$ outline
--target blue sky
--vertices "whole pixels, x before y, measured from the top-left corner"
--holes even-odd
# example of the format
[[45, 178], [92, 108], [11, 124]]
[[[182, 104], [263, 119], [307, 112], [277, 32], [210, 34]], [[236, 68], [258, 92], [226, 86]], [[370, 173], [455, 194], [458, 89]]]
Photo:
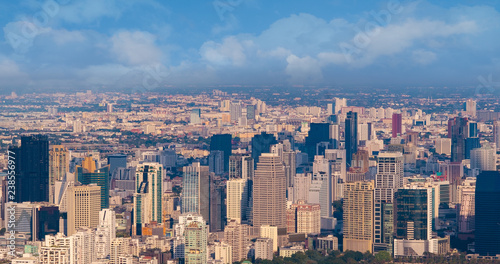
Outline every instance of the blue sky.
[[479, 84], [478, 77], [492, 75], [493, 81], [500, 81], [500, 9], [497, 1], [353, 1], [330, 0], [312, 1], [294, 0], [266, 1], [262, 0], [170, 1], [138, 0], [41, 0], [11, 1], [1, 0], [0, 6], [3, 31], [0, 47], [0, 91], [9, 92], [14, 90], [23, 92], [86, 89], [110, 90], [123, 88], [152, 89], [160, 87], [205, 87], [239, 85], [250, 86], [335, 86], [348, 87], [467, 86], [474, 87]]

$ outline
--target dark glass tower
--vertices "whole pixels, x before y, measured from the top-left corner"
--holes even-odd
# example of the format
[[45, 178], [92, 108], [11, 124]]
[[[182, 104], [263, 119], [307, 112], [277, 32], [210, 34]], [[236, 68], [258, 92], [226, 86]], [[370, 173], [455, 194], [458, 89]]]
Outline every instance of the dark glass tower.
[[255, 135], [252, 139], [252, 150], [251, 157], [253, 158], [254, 162], [254, 168], [256, 168], [257, 164], [262, 153], [269, 153], [271, 145], [277, 144], [277, 141], [273, 134], [268, 134], [265, 132], [263, 132], [259, 135]]
[[478, 137], [472, 137], [470, 138], [466, 138], [465, 141], [465, 159], [470, 159], [470, 154], [472, 149], [479, 148], [481, 147], [480, 141]]
[[484, 171], [476, 177], [477, 179], [475, 195], [475, 253], [479, 254], [483, 256], [500, 254], [500, 172], [496, 171]]
[[109, 165], [92, 172], [86, 171], [83, 167], [77, 166], [76, 170], [77, 178], [80, 183], [84, 185], [92, 184], [96, 184], [101, 187], [101, 210], [104, 209], [109, 208], [109, 191], [110, 187], [109, 174], [109, 170], [110, 166]]
[[305, 140], [306, 153], [308, 154], [308, 158], [309, 162], [314, 162], [314, 157], [317, 153], [317, 144], [321, 142], [330, 142], [330, 123], [310, 123], [310, 129], [308, 135]]
[[397, 239], [418, 240], [426, 240], [430, 239], [429, 231], [432, 230], [432, 219], [429, 219], [427, 211], [433, 209], [429, 207], [429, 199], [432, 199], [429, 194], [427, 189], [399, 189], [395, 195], [395, 226], [394, 224], [395, 232], [395, 236]]
[[217, 135], [213, 135], [211, 138], [210, 147], [210, 151], [218, 150], [224, 152], [223, 157], [224, 155], [224, 172], [228, 172], [229, 170], [229, 156], [231, 155], [232, 145], [232, 136], [229, 134], [219, 134]]
[[30, 136], [21, 136], [21, 148], [15, 148], [17, 164], [16, 165], [16, 189], [15, 202], [38, 202], [49, 201], [49, 146], [48, 137], [44, 135], [34, 135]]
[[112, 176], [116, 168], [127, 168], [127, 155], [123, 154], [111, 154], [113, 155], [108, 155], [108, 159], [107, 163], [109, 166], [109, 172], [110, 176]]
[[357, 129], [358, 119], [357, 113], [351, 111], [347, 113], [347, 116], [345, 120], [345, 141], [346, 157], [346, 161], [347, 167], [351, 167], [351, 165], [352, 155], [357, 152], [358, 146], [358, 133]]
[[448, 125], [448, 137], [451, 138], [451, 156], [452, 162], [460, 162], [465, 159], [466, 145], [465, 141], [468, 136], [468, 118], [463, 118], [456, 117], [453, 119], [449, 120]]

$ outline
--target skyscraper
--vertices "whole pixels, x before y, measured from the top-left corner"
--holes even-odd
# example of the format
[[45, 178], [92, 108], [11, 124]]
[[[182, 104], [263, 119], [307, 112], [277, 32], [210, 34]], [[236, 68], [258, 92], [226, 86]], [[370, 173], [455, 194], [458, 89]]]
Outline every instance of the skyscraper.
[[286, 184], [286, 188], [293, 187], [295, 179], [296, 171], [296, 153], [293, 151], [287, 151], [283, 152], [283, 163], [285, 167]]
[[111, 251], [111, 243], [116, 237], [116, 227], [115, 229], [116, 221], [116, 216], [114, 211], [109, 209], [104, 209], [99, 212], [99, 225], [96, 230], [95, 247], [96, 255], [97, 259], [106, 259], [110, 255]]
[[475, 101], [472, 99], [468, 99], [465, 103], [465, 110], [467, 114], [473, 117], [477, 116], [476, 115], [476, 101]]
[[451, 138], [451, 156], [452, 162], [461, 162], [465, 157], [466, 150], [465, 145], [465, 140], [468, 136], [468, 118], [463, 118], [456, 117], [448, 121], [448, 137]]
[[227, 219], [234, 219], [242, 222], [246, 220], [246, 211], [248, 207], [248, 193], [247, 180], [243, 179], [230, 179], [227, 183]]
[[478, 175], [482, 171], [492, 171], [496, 170], [496, 148], [495, 148], [488, 144], [485, 144], [483, 147], [472, 149], [470, 156], [470, 168], [474, 176]]
[[55, 181], [62, 181], [64, 178], [66, 173], [69, 172], [69, 152], [65, 146], [59, 145], [51, 145], [49, 152], [49, 167], [50, 197], [50, 202], [54, 202], [54, 194], [55, 190], [54, 189]]
[[374, 210], [373, 205], [373, 194], [374, 186], [373, 181], [370, 182], [363, 182], [345, 183], [344, 188], [344, 215], [343, 213], [344, 221], [344, 250], [350, 250], [364, 252], [368, 251], [373, 252], [373, 230], [374, 218], [373, 214]]
[[500, 181], [500, 172], [496, 171], [484, 171], [477, 176], [477, 182], [475, 196], [475, 253], [484, 256], [493, 256], [500, 253]]
[[228, 172], [229, 168], [229, 156], [231, 156], [232, 152], [232, 136], [229, 134], [216, 134], [218, 135], [214, 135], [211, 137], [210, 146], [210, 151], [219, 150], [219, 151], [223, 151], [224, 163], [224, 172]]
[[117, 168], [127, 168], [127, 155], [123, 154], [111, 154], [113, 155], [108, 155], [107, 159], [107, 163], [109, 166], [109, 173], [111, 177]]
[[208, 166], [201, 166], [200, 162], [196, 162], [191, 165], [183, 168], [183, 185], [181, 209], [181, 213], [199, 213], [205, 220], [209, 221], [210, 217], [209, 205], [210, 199], [210, 183], [209, 170]]
[[236, 155], [232, 155], [231, 157], [230, 155], [229, 166], [229, 179], [240, 179], [253, 180], [254, 168], [254, 163], [253, 159], [249, 156]]
[[271, 144], [272, 145], [277, 144], [277, 141], [273, 134], [269, 134], [265, 132], [261, 132], [263, 133], [255, 135], [254, 136], [251, 143], [252, 149], [251, 157], [253, 158], [254, 162], [254, 168], [256, 168], [259, 161], [259, 159], [262, 153], [270, 153]]
[[238, 120], [242, 115], [242, 107], [241, 102], [231, 102], [230, 105], [230, 115], [231, 121], [238, 121]]
[[401, 152], [389, 152], [385, 153], [380, 153], [378, 157], [376, 178], [375, 182], [374, 199], [374, 214], [375, 218], [374, 227], [374, 247], [375, 251], [388, 251], [392, 250], [393, 236], [394, 229], [393, 224], [393, 211], [394, 193], [403, 186], [404, 170], [404, 158]]
[[216, 150], [211, 150], [210, 153], [208, 157], [209, 167], [209, 171], [214, 173], [216, 175], [222, 175], [224, 172], [224, 151]]
[[248, 105], [246, 106], [247, 114], [247, 119], [250, 120], [254, 120], [256, 115], [256, 106], [254, 105]]
[[419, 187], [421, 188], [409, 189], [400, 189], [396, 192], [394, 206], [395, 222], [395, 238], [402, 240], [429, 240], [432, 238], [433, 220], [434, 215], [433, 212], [433, 189], [430, 187]]
[[316, 151], [317, 149], [317, 144], [321, 142], [330, 142], [330, 123], [310, 123], [310, 129], [308, 135], [305, 140], [305, 144], [306, 152], [308, 155], [309, 162], [314, 161], [314, 156], [318, 154]]
[[193, 221], [186, 226], [184, 232], [185, 243], [184, 254], [185, 264], [203, 264], [207, 263], [208, 258], [207, 254], [208, 226], [204, 223], [196, 221]]
[[254, 226], [258, 227], [264, 225], [276, 226], [285, 229], [286, 227], [286, 190], [285, 186], [286, 182], [284, 168], [277, 154], [263, 153], [260, 158], [255, 171], [253, 190], [253, 220]]
[[[79, 182], [84, 185], [91, 184], [96, 184], [101, 187], [101, 208], [99, 209], [109, 208], [109, 191], [110, 187], [109, 182], [109, 165], [104, 167], [97, 170], [95, 167], [95, 161], [92, 157], [86, 157], [81, 166], [76, 166], [76, 177]], [[86, 165], [94, 165], [94, 166], [84, 166]]]
[[16, 166], [16, 189], [15, 202], [36, 202], [49, 201], [49, 191], [50, 187], [49, 176], [49, 146], [48, 137], [43, 135], [34, 135], [30, 136], [21, 136], [21, 147], [13, 149], [16, 154], [17, 163]]
[[192, 109], [190, 116], [190, 124], [197, 125], [197, 124], [201, 124], [201, 110], [199, 109]]
[[392, 137], [395, 138], [402, 135], [402, 117], [401, 113], [393, 113], [392, 118]]
[[68, 211], [67, 215], [68, 219], [68, 236], [70, 236], [77, 232], [78, 227], [82, 227], [97, 228], [99, 224], [99, 213], [101, 206], [101, 187], [94, 184], [89, 185], [73, 186], [68, 188], [67, 199], [68, 207]]
[[134, 217], [132, 234], [137, 235], [142, 235], [142, 227], [146, 224], [148, 224], [154, 221], [158, 223], [162, 223], [162, 196], [163, 168], [161, 164], [152, 162], [150, 163], [143, 163], [138, 165], [136, 171], [136, 191], [134, 195]]
[[346, 161], [347, 167], [351, 167], [351, 165], [352, 155], [357, 152], [358, 146], [358, 135], [357, 128], [358, 120], [357, 112], [353, 112], [351, 111], [347, 113], [347, 116], [345, 120], [345, 141], [346, 157]]
[[232, 252], [232, 262], [238, 262], [242, 260], [247, 258], [248, 234], [248, 226], [244, 224], [241, 224], [238, 220], [234, 219], [228, 222], [228, 224], [224, 230], [224, 240], [231, 246]]

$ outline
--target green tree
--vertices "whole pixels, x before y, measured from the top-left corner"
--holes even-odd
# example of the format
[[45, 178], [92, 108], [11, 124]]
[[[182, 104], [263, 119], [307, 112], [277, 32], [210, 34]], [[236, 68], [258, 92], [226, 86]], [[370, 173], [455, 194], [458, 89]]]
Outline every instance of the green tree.
[[391, 262], [392, 260], [392, 258], [389, 252], [385, 251], [381, 251], [375, 254], [375, 260], [380, 263]]

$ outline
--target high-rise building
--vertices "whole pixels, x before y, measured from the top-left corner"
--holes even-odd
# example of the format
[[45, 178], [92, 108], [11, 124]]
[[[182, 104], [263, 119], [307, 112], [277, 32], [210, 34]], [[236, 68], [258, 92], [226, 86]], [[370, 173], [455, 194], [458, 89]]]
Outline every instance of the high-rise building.
[[373, 252], [373, 242], [374, 210], [373, 206], [374, 190], [374, 186], [373, 181], [369, 182], [363, 182], [345, 183], [344, 188], [344, 220], [344, 243], [344, 250], [350, 250], [364, 252]]
[[208, 233], [208, 226], [204, 223], [196, 221], [193, 221], [186, 225], [184, 232], [184, 237], [185, 241], [184, 252], [184, 259], [186, 264], [203, 264], [207, 263], [208, 259], [207, 247]]
[[227, 181], [227, 218], [230, 219], [238, 220], [242, 222], [246, 220], [246, 213], [248, 206], [248, 191], [247, 180], [243, 179], [231, 179]]
[[271, 238], [257, 238], [255, 244], [255, 259], [270, 260], [272, 260], [274, 252], [273, 251], [273, 239]]
[[335, 98], [335, 113], [339, 113], [342, 109], [343, 107], [347, 107], [347, 99], [345, 98]]
[[437, 138], [435, 142], [436, 152], [436, 153], [441, 154], [447, 155], [451, 155], [451, 139], [449, 138]]
[[404, 159], [401, 152], [388, 152], [384, 153], [380, 153], [377, 158], [377, 172], [375, 181], [374, 198], [374, 214], [375, 218], [374, 227], [374, 251], [391, 251], [392, 249], [394, 227], [393, 224], [393, 209], [394, 195], [397, 190], [402, 187], [404, 175]]
[[251, 147], [252, 145], [251, 152], [252, 150], [251, 157], [253, 158], [254, 162], [254, 168], [256, 168], [257, 164], [262, 153], [270, 153], [270, 149], [272, 145], [277, 144], [277, 141], [273, 134], [269, 134], [265, 132], [263, 132], [260, 134], [254, 135], [251, 142]]
[[420, 188], [408, 189], [400, 189], [396, 192], [394, 204], [395, 224], [395, 238], [402, 240], [430, 240], [432, 236], [434, 212], [434, 199], [433, 188], [429, 187], [418, 187]]
[[457, 203], [459, 198], [457, 190], [462, 181], [464, 174], [464, 167], [461, 162], [449, 162], [448, 161], [439, 164], [439, 172], [444, 176], [444, 180], [448, 181], [450, 185], [450, 203]]
[[456, 117], [448, 121], [448, 137], [451, 138], [451, 156], [452, 162], [460, 162], [465, 159], [465, 155], [466, 151], [465, 141], [468, 136], [468, 118], [463, 118]]
[[278, 234], [282, 233], [278, 231], [278, 227], [277, 226], [263, 225], [261, 226], [260, 227], [260, 237], [267, 238], [271, 238], [272, 240], [272, 248], [273, 252], [277, 252], [278, 250], [279, 243], [278, 238]]
[[254, 120], [256, 116], [256, 106], [254, 105], [247, 105], [246, 108], [247, 114], [246, 116], [248, 120]]
[[392, 118], [392, 137], [395, 138], [402, 135], [402, 114], [400, 113], [393, 113]]
[[229, 134], [216, 134], [218, 135], [214, 135], [211, 137], [210, 146], [210, 151], [219, 150], [219, 151], [223, 151], [224, 163], [224, 172], [228, 172], [229, 168], [229, 157], [231, 156], [232, 152], [232, 136]]
[[228, 244], [224, 242], [215, 242], [215, 260], [222, 264], [232, 264], [233, 262], [232, 251], [232, 247]]
[[457, 218], [458, 232], [464, 234], [470, 233], [474, 232], [475, 228], [475, 200], [476, 182], [476, 178], [467, 178], [458, 188], [459, 203], [457, 205]]
[[346, 157], [346, 161], [347, 167], [351, 167], [351, 165], [352, 155], [357, 152], [358, 146], [358, 135], [357, 128], [358, 120], [358, 116], [357, 112], [354, 112], [350, 111], [349, 113], [348, 111], [345, 121], [345, 141]]
[[306, 174], [300, 173], [302, 174], [296, 174], [295, 178], [294, 179], [293, 194], [293, 198], [292, 202], [295, 203], [299, 200], [305, 200], [307, 201], [309, 197], [309, 191], [311, 183], [311, 178], [312, 178], [310, 174]]
[[284, 168], [277, 154], [263, 153], [260, 158], [255, 171], [253, 190], [253, 220], [254, 226], [258, 227], [264, 225], [270, 225], [285, 229], [286, 227], [286, 181]]
[[500, 149], [500, 121], [496, 121], [494, 122], [493, 131], [493, 139], [497, 149]]
[[96, 184], [101, 187], [101, 208], [99, 209], [109, 208], [109, 191], [110, 187], [109, 176], [109, 166], [106, 166], [97, 170], [95, 166], [95, 160], [91, 157], [86, 157], [82, 163], [82, 166], [76, 166], [76, 178], [80, 183], [85, 185], [90, 184]]
[[164, 174], [162, 165], [158, 163], [142, 163], [137, 166], [136, 171], [136, 179], [134, 199], [134, 217], [132, 233], [135, 235], [142, 235], [142, 227], [146, 224], [153, 222], [162, 223], [162, 195], [163, 193], [162, 188], [163, 176]]
[[99, 213], [101, 206], [101, 187], [95, 184], [91, 184], [89, 185], [73, 186], [68, 189], [67, 195], [68, 213], [67, 211], [68, 227], [68, 237], [76, 233], [78, 228], [82, 227], [97, 228], [99, 224]]
[[209, 167], [209, 171], [214, 173], [216, 175], [222, 175], [224, 172], [224, 151], [214, 150], [212, 152], [211, 150], [208, 159]]
[[201, 110], [199, 109], [192, 109], [190, 116], [190, 124], [197, 125], [197, 124], [201, 124]]
[[288, 233], [318, 234], [320, 233], [321, 229], [321, 223], [320, 204], [308, 204], [303, 200], [299, 200], [296, 204], [292, 204], [290, 208], [287, 211], [287, 229]]
[[231, 121], [238, 121], [238, 120], [242, 115], [242, 106], [241, 102], [231, 102], [230, 105], [230, 113]]
[[479, 148], [472, 149], [470, 154], [470, 168], [474, 176], [478, 175], [482, 171], [496, 171], [496, 147], [487, 144]]
[[476, 115], [476, 101], [472, 99], [468, 99], [465, 103], [465, 109], [466, 113], [472, 117], [475, 117]]
[[253, 180], [254, 168], [254, 164], [253, 159], [249, 156], [236, 155], [232, 155], [231, 157], [230, 155], [229, 166], [229, 179], [238, 179], [240, 178], [248, 180]]
[[116, 216], [114, 211], [110, 209], [104, 209], [99, 212], [99, 225], [97, 228], [95, 236], [95, 250], [97, 259], [106, 259], [110, 255], [111, 249], [111, 243], [116, 237], [116, 227], [115, 229], [116, 221]]
[[308, 135], [305, 140], [305, 149], [308, 156], [310, 162], [314, 161], [314, 156], [319, 154], [317, 152], [317, 147], [318, 143], [325, 142], [330, 143], [330, 123], [310, 123], [310, 129]]
[[54, 190], [55, 181], [62, 181], [64, 178], [66, 173], [69, 172], [69, 152], [65, 146], [59, 145], [51, 145], [49, 152], [49, 171], [50, 193], [50, 197], [49, 201], [54, 203], [54, 196], [55, 188]]
[[231, 246], [232, 252], [232, 262], [238, 262], [242, 260], [247, 258], [248, 236], [248, 232], [249, 227], [245, 224], [241, 224], [238, 220], [233, 219], [228, 222], [228, 224], [224, 230], [224, 240]]
[[44, 135], [32, 135], [30, 136], [21, 136], [21, 148], [10, 148], [15, 154], [16, 162], [16, 189], [15, 202], [38, 202], [49, 201], [49, 192], [50, 188], [49, 175], [49, 146], [48, 137]]
[[201, 166], [200, 162], [196, 162], [191, 165], [183, 168], [183, 185], [181, 209], [181, 213], [197, 213], [202, 215], [204, 219], [209, 221], [210, 217], [209, 203], [210, 201], [210, 183], [209, 170], [208, 166]]
[[109, 166], [109, 173], [111, 177], [114, 174], [115, 170], [119, 168], [123, 168], [126, 169], [127, 167], [127, 155], [123, 154], [111, 154], [113, 155], [108, 155], [107, 159], [107, 163]]
[[333, 103], [328, 103], [327, 106], [327, 115], [332, 115], [334, 114], [334, 110]]
[[293, 151], [285, 151], [284, 153], [283, 151], [283, 156], [282, 160], [285, 167], [286, 186], [287, 188], [295, 186], [294, 185], [295, 178], [296, 172], [296, 153]]
[[500, 172], [496, 171], [484, 171], [477, 176], [477, 181], [475, 195], [475, 253], [484, 256], [493, 256], [500, 253], [500, 226], [499, 222], [500, 216]]
[[465, 159], [471, 159], [471, 152], [473, 149], [480, 148], [481, 146], [480, 139], [477, 137], [470, 137], [465, 139]]
[[227, 213], [225, 201], [226, 201], [226, 184], [225, 179], [218, 176], [212, 177], [214, 174], [210, 174], [209, 206], [209, 220], [208, 218], [209, 226], [209, 232], [219, 232], [224, 230], [225, 222], [226, 224]]

